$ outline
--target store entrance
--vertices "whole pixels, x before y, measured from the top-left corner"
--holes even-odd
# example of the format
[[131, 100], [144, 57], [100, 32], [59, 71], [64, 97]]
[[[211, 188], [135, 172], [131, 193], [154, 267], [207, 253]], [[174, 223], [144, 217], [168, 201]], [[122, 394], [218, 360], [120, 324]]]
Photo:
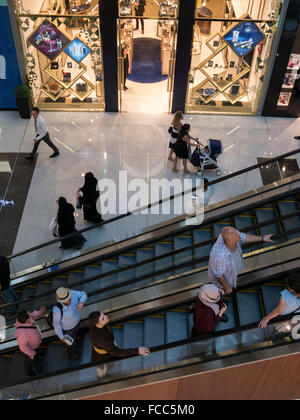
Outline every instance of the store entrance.
[[177, 22], [174, 20], [150, 19], [136, 18], [134, 19], [119, 19], [118, 25], [119, 33], [118, 45], [119, 57], [119, 76], [120, 108], [121, 112], [164, 113], [171, 112], [171, 104], [172, 98], [175, 63], [175, 53], [177, 37]]

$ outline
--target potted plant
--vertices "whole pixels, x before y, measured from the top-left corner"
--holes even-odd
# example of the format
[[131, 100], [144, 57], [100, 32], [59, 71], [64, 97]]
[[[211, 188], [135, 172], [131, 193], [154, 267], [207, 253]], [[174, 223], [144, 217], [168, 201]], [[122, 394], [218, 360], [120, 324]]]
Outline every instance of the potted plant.
[[18, 85], [15, 90], [16, 99], [17, 105], [21, 118], [26, 119], [30, 119], [31, 117], [31, 106], [32, 108], [31, 101], [31, 91], [28, 85]]

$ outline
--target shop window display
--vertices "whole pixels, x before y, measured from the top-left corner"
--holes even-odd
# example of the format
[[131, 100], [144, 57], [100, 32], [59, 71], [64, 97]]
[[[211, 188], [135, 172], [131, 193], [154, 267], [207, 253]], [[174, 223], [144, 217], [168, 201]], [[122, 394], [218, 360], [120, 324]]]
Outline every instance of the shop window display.
[[122, 18], [126, 17], [130, 17], [141, 16], [145, 18], [164, 18], [177, 19], [178, 15], [179, 5], [179, 0], [119, 0], [119, 16]]
[[15, 0], [15, 10], [21, 36], [28, 79], [33, 95], [33, 102], [43, 110], [81, 110], [100, 111], [105, 109], [104, 100], [103, 71], [100, 31], [99, 4], [96, 0], [85, 1], [45, 0]]
[[208, 0], [204, 1], [198, 0], [195, 14], [194, 37], [186, 107], [186, 112], [194, 112], [209, 113], [213, 112], [226, 114], [235, 113], [253, 115], [257, 113], [272, 46], [279, 16], [280, 8], [282, 1], [278, 0], [256, 0], [252, 1], [222, 0]]

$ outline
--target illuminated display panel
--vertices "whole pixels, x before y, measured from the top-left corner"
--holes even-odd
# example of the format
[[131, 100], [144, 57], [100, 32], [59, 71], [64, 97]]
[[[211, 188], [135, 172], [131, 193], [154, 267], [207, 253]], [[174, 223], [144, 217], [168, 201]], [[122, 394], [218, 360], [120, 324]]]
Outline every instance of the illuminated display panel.
[[52, 60], [56, 58], [70, 41], [58, 28], [46, 19], [34, 32], [29, 39], [29, 42], [41, 52], [49, 59]]

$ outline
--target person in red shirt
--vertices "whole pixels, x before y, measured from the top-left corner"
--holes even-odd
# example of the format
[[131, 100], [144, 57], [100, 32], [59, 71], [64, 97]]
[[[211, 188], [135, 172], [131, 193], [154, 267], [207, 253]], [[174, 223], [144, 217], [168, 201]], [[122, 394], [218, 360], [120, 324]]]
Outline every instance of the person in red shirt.
[[192, 332], [192, 337], [213, 332], [216, 327], [222, 320], [223, 315], [227, 309], [227, 305], [223, 302], [222, 298], [224, 291], [212, 284], [204, 284], [200, 289], [198, 294], [196, 307], [194, 313], [194, 326]]

